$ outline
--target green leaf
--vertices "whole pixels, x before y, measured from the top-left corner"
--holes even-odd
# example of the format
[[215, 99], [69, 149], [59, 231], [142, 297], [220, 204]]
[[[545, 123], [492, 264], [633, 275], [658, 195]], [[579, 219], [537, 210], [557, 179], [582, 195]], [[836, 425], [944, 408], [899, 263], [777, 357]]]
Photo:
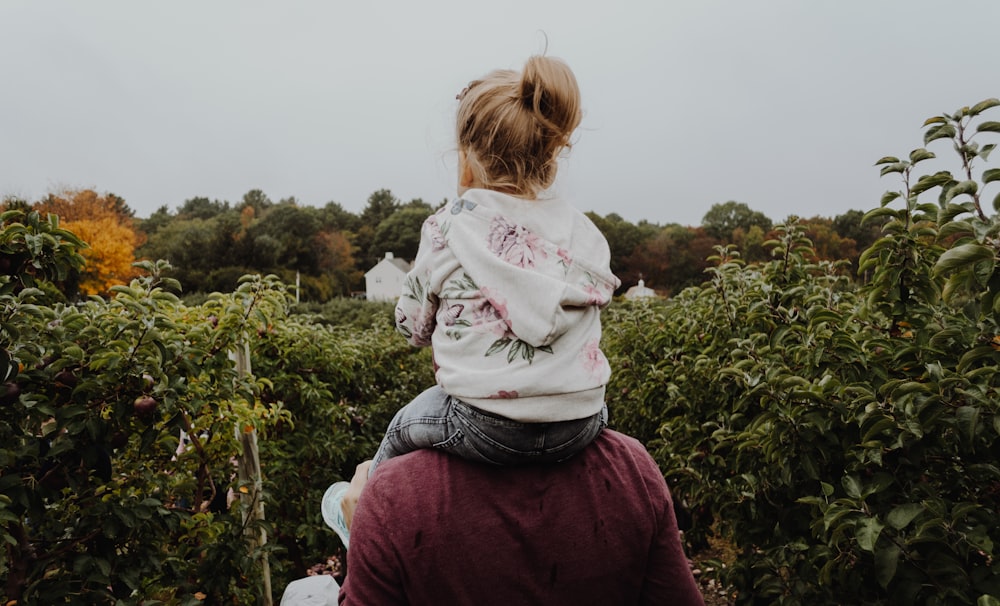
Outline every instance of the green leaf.
[[913, 393], [927, 393], [929, 390], [925, 384], [914, 381], [901, 382], [901, 383], [892, 389], [891, 396], [895, 401]]
[[996, 144], [991, 143], [983, 146], [980, 150], [979, 155], [982, 160], [987, 160], [989, 156], [996, 147]]
[[982, 594], [977, 600], [976, 606], [1000, 606], [1000, 598], [986, 594]]
[[897, 191], [887, 191], [882, 195], [880, 202], [880, 206], [883, 207], [887, 206], [890, 203], [901, 196], [901, 193]]
[[842, 478], [842, 484], [848, 496], [855, 499], [861, 499], [861, 485], [857, 476], [853, 475], [847, 475]]
[[956, 130], [951, 124], [944, 123], [930, 128], [924, 135], [924, 141], [925, 145], [932, 141], [943, 138], [953, 138], [956, 134]]
[[924, 511], [924, 506], [919, 503], [908, 503], [893, 508], [887, 516], [886, 520], [889, 525], [898, 530], [901, 530], [910, 524], [918, 515]]
[[876, 577], [879, 583], [883, 588], [887, 588], [894, 577], [896, 572], [901, 550], [899, 546], [895, 544], [891, 544], [886, 547], [878, 550], [875, 554], [875, 567]]
[[978, 124], [976, 131], [979, 132], [1000, 132], [1000, 122], [994, 121], [989, 121]]
[[971, 349], [962, 355], [956, 368], [957, 372], [965, 372], [973, 363], [985, 358], [994, 358], [997, 352], [990, 345], [984, 345]]
[[923, 160], [934, 158], [937, 156], [935, 154], [923, 148], [919, 148], [911, 151], [909, 158], [911, 164], [915, 164]]
[[965, 438], [970, 442], [974, 439], [980, 413], [979, 407], [971, 406], [961, 406], [956, 411], [956, 417], [959, 429]]
[[947, 203], [957, 196], [962, 195], [966, 195], [974, 196], [978, 189], [978, 182], [971, 180], [965, 180], [947, 189], [944, 198], [944, 202]]
[[882, 217], [896, 217], [899, 212], [895, 209], [885, 207], [874, 209], [866, 213], [862, 219], [862, 224], [870, 220]]
[[859, 546], [862, 550], [874, 553], [875, 545], [884, 526], [876, 517], [863, 519], [857, 526], [855, 532], [855, 537]]
[[493, 343], [488, 349], [484, 355], [486, 357], [501, 352], [511, 344], [511, 339], [502, 338], [495, 341]]
[[905, 162], [898, 162], [896, 163], [890, 164], [883, 167], [880, 171], [880, 176], [884, 176], [891, 173], [903, 173], [909, 164]]
[[962, 214], [971, 213], [975, 213], [975, 206], [973, 202], [968, 202], [963, 204], [949, 204], [939, 210], [938, 215], [938, 223], [942, 226], [939, 231], [939, 237], [943, 238], [952, 233], [973, 233], [973, 227], [966, 221], [961, 221], [955, 222], [954, 218]]
[[961, 245], [948, 250], [940, 256], [934, 268], [934, 273], [939, 274], [956, 270], [983, 260], [993, 259], [995, 255], [994, 251], [987, 247], [977, 244], [970, 243]]
[[989, 98], [974, 105], [970, 110], [970, 115], [974, 116], [979, 114], [987, 109], [1000, 105], [1000, 101], [996, 98]]
[[[863, 432], [862, 443], [867, 442], [878, 435], [885, 430], [896, 425], [895, 421], [893, 418], [882, 415], [879, 415], [870, 417], [863, 422], [861, 428]], [[867, 425], [870, 419], [875, 419], [871, 425]]]
[[938, 186], [944, 186], [952, 182], [956, 182], [951, 173], [947, 171], [939, 171], [931, 175], [924, 175], [920, 177], [915, 185], [911, 188], [911, 193], [918, 194]]
[[1000, 180], [1000, 169], [990, 169], [983, 172], [982, 176], [982, 180], [984, 184]]
[[895, 157], [890, 156], [886, 156], [877, 161], [874, 165], [876, 166], [884, 164], [894, 163], [898, 163], [899, 159]]

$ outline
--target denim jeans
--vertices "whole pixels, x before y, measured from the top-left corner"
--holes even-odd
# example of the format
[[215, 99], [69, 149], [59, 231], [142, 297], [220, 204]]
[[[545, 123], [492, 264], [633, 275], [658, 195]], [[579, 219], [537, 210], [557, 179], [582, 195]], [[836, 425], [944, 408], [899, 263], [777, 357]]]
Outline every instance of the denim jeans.
[[372, 463], [369, 474], [384, 460], [422, 448], [439, 449], [469, 460], [497, 465], [513, 465], [539, 462], [543, 463], [563, 461], [580, 451], [592, 441], [607, 424], [608, 416], [606, 407], [594, 415], [576, 420], [540, 423], [522, 423], [476, 408], [448, 395], [438, 385], [428, 389], [398, 411], [389, 426]]

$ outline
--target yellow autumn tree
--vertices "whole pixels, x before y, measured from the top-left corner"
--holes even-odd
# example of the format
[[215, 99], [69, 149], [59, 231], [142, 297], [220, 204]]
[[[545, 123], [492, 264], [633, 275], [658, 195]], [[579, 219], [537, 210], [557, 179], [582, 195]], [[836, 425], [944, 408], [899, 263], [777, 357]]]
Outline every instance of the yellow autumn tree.
[[135, 250], [138, 244], [138, 236], [135, 231], [110, 217], [95, 219], [86, 219], [61, 223], [62, 227], [73, 233], [90, 246], [80, 252], [87, 262], [81, 274], [79, 289], [83, 295], [106, 294], [113, 285], [127, 284], [137, 273], [132, 264], [135, 260]]
[[132, 212], [123, 199], [113, 194], [98, 195], [94, 190], [68, 190], [57, 194], [50, 194], [33, 206], [43, 214], [50, 213], [60, 216], [60, 226], [72, 232], [87, 243], [90, 247], [80, 251], [87, 263], [81, 274], [79, 288], [81, 294], [105, 294], [113, 285], [126, 284], [138, 274], [132, 264], [135, 260], [135, 250], [143, 242], [143, 236], [136, 230]]

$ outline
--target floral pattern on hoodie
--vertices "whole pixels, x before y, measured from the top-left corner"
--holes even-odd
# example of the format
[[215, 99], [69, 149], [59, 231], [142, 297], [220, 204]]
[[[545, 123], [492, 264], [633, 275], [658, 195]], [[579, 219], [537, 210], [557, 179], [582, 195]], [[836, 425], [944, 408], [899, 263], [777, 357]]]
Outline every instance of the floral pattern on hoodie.
[[608, 304], [620, 282], [610, 270], [610, 250], [602, 234], [585, 216], [562, 200], [528, 201], [497, 192], [473, 189], [425, 221], [416, 260], [405, 281], [396, 311], [397, 328], [413, 345], [433, 345], [437, 382], [449, 395], [510, 418], [529, 421], [565, 420], [591, 414], [602, 405], [610, 367], [600, 348], [600, 309]]
[[498, 257], [509, 263], [518, 267], [529, 268], [535, 267], [536, 258], [542, 259], [546, 257], [542, 239], [523, 226], [510, 222], [504, 217], [498, 215], [492, 219], [489, 230], [487, 246]]

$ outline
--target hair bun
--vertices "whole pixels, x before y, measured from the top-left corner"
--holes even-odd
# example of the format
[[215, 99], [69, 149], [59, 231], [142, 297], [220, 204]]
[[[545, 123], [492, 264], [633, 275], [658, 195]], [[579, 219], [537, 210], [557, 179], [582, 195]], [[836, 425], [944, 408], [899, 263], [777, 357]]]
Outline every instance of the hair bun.
[[574, 74], [567, 64], [559, 59], [542, 56], [532, 56], [527, 61], [523, 70], [519, 90], [521, 102], [525, 109], [533, 114], [537, 120], [548, 128], [568, 145], [570, 136], [579, 124], [581, 117], [579, 88]]

